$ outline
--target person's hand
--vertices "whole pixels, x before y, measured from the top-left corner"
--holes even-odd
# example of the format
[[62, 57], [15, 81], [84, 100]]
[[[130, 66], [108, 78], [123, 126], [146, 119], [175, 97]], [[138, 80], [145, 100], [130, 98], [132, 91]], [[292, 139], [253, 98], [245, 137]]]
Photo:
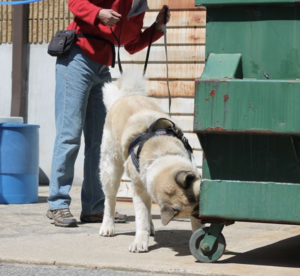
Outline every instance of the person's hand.
[[168, 23], [170, 19], [171, 16], [169, 8], [167, 5], [164, 5], [158, 15], [156, 21], [156, 26], [157, 30], [162, 31], [163, 27], [165, 23], [164, 24], [165, 10], [167, 7], [168, 11], [166, 19], [166, 23]]
[[101, 9], [98, 14], [97, 16], [103, 24], [111, 27], [115, 25], [116, 23], [120, 21], [121, 17], [121, 14], [120, 14], [115, 11], [111, 9]]

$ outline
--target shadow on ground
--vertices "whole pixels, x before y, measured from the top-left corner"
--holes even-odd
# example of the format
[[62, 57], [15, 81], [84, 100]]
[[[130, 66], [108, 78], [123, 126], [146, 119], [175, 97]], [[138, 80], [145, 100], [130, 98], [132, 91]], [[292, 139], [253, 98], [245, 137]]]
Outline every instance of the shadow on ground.
[[227, 263], [246, 264], [251, 265], [274, 266], [283, 267], [300, 268], [300, 253], [299, 255], [300, 247], [300, 235], [290, 238], [262, 247], [243, 253], [229, 252], [229, 251], [224, 254], [236, 255], [232, 257], [220, 262], [221, 263]]
[[47, 203], [47, 197], [45, 196], [39, 196], [38, 199], [38, 203]]
[[[154, 239], [156, 243], [157, 244], [149, 246], [149, 251], [152, 251], [163, 248], [171, 248], [174, 252], [178, 253], [174, 256], [186, 256], [191, 255], [189, 248], [189, 240], [192, 234], [192, 231], [186, 230], [156, 230], [155, 233]], [[135, 232], [127, 232], [129, 233], [124, 233], [116, 234], [119, 236], [125, 235], [128, 236], [135, 236]]]

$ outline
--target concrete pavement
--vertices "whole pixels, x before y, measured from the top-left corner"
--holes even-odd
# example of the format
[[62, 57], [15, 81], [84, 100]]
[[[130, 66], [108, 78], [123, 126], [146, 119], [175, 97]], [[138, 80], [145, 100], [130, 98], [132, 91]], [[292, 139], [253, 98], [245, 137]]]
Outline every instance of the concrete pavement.
[[[100, 237], [98, 233], [100, 224], [81, 224], [76, 228], [67, 228], [55, 227], [45, 215], [47, 207], [48, 186], [39, 186], [39, 203], [35, 204], [15, 205], [0, 205], [0, 262], [26, 263], [62, 266], [72, 266], [121, 270], [169, 274], [174, 275], [262, 275], [300, 276], [300, 227], [291, 225], [262, 224], [252, 223], [236, 223], [223, 230], [227, 245], [226, 251], [218, 263], [210, 264], [198, 263], [189, 251], [189, 241], [191, 234], [190, 223], [183, 221], [172, 221], [168, 226], [163, 227], [160, 221], [159, 209], [157, 205], [153, 206], [153, 220], [156, 230], [156, 237], [150, 237], [149, 252], [140, 254], [128, 252], [128, 245], [134, 238], [135, 229], [133, 203], [117, 202], [117, 211], [125, 213], [130, 217], [127, 224], [116, 224], [116, 236], [110, 238]], [[80, 186], [73, 186], [71, 193], [72, 199], [71, 210], [75, 217], [79, 220], [80, 210]]]

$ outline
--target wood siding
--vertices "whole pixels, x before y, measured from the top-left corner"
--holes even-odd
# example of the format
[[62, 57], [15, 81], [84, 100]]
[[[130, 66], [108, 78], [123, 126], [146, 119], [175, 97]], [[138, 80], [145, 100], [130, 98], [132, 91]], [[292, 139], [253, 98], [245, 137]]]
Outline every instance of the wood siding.
[[[12, 11], [13, 9], [11, 5], [0, 5], [0, 44], [5, 43], [11, 43], [12, 41], [12, 27], [13, 15]], [[11, 2], [11, 0], [10, 1], [4, 0], [1, 1], [6, 2]]]

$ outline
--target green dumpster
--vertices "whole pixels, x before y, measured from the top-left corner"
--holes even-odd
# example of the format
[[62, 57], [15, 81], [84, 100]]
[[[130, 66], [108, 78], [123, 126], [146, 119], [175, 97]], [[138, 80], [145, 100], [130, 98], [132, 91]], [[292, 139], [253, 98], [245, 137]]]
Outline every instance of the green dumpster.
[[300, 224], [300, 14], [300, 5], [293, 0], [196, 0], [196, 5], [205, 5], [207, 12], [206, 37], [206, 64], [203, 74], [195, 83], [195, 109], [194, 130], [198, 137], [204, 152], [203, 171], [200, 193], [200, 220], [204, 223], [211, 223], [210, 227], [196, 231], [191, 238], [190, 243], [191, 252], [201, 262], [214, 262], [222, 256], [226, 245], [222, 232], [223, 227], [237, 221], [291, 224]]

